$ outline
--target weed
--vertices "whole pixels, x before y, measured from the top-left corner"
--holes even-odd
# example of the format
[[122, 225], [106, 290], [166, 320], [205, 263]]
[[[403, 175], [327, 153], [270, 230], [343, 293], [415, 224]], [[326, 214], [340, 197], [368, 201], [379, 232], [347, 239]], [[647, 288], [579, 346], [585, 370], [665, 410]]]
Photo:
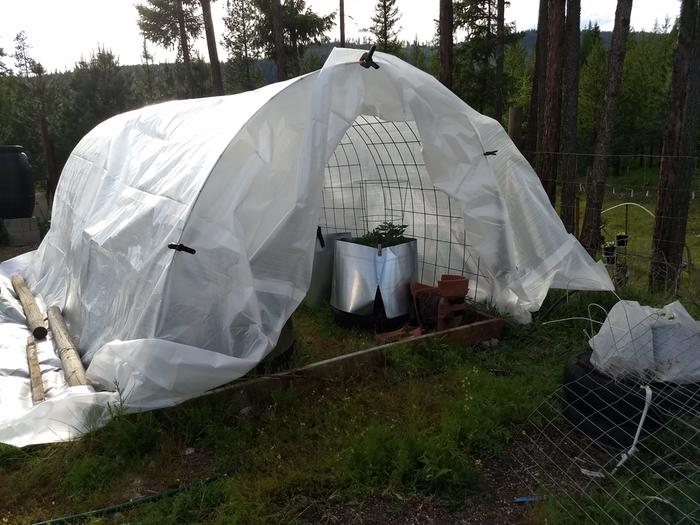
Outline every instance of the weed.
[[69, 468], [61, 482], [62, 489], [65, 495], [72, 501], [81, 501], [96, 492], [100, 492], [110, 486], [118, 472], [119, 468], [113, 460], [100, 456], [89, 455], [81, 458], [77, 458], [70, 468]]
[[454, 443], [445, 442], [442, 436], [414, 429], [407, 432], [392, 431], [385, 424], [375, 423], [365, 429], [357, 438], [356, 442], [346, 452], [343, 465], [348, 478], [357, 486], [382, 487], [388, 485], [395, 489], [410, 493], [419, 492], [447, 500], [462, 498], [467, 494], [475, 492], [479, 486], [479, 479], [468, 456], [458, 450]]

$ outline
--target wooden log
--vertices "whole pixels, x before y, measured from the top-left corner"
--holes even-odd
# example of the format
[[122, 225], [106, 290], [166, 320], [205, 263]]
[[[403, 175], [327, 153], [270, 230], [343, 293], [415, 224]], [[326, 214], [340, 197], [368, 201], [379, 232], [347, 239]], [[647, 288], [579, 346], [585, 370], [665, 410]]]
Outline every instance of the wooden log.
[[61, 310], [56, 306], [51, 306], [48, 310], [48, 319], [56, 352], [61, 360], [63, 367], [64, 374], [69, 386], [87, 385], [89, 384], [78, 350], [77, 346], [70, 334], [63, 318]]
[[13, 275], [11, 281], [13, 287], [22, 305], [29, 328], [33, 335], [37, 339], [45, 339], [48, 332], [44, 322], [44, 317], [35, 301], [34, 296], [28, 287], [23, 277], [19, 275]]
[[32, 400], [35, 405], [45, 400], [45, 395], [43, 383], [37, 355], [37, 348], [34, 336], [30, 335], [27, 340], [26, 350], [27, 356], [28, 367], [30, 378]]

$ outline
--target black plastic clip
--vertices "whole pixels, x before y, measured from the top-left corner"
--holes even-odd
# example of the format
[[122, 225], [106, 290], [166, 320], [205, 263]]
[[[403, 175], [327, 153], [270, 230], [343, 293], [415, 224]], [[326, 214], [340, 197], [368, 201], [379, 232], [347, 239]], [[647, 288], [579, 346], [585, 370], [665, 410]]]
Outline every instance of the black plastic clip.
[[321, 248], [325, 248], [325, 240], [323, 236], [322, 231], [320, 226], [318, 226], [317, 229], [316, 236]]
[[373, 55], [376, 49], [376, 45], [372, 45], [369, 51], [364, 53], [363, 54], [360, 59], [359, 62], [362, 67], [367, 68], [371, 67], [378, 70], [380, 66], [375, 62], [373, 60]]
[[484, 152], [484, 156], [494, 156], [496, 155], [498, 150], [493, 150], [491, 151], [486, 151]]
[[176, 251], [180, 251], [185, 252], [191, 254], [196, 254], [196, 250], [181, 243], [168, 243], [168, 248]]

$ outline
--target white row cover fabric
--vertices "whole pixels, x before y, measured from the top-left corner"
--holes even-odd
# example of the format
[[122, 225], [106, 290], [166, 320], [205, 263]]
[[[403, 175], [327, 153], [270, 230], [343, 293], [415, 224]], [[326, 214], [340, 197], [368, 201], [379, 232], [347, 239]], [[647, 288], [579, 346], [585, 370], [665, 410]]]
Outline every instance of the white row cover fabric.
[[[55, 197], [50, 231], [36, 252], [0, 267], [5, 277], [18, 270], [46, 305], [59, 305], [81, 349], [88, 377], [99, 392], [51, 392], [45, 406], [30, 407], [27, 403], [27, 369], [22, 363], [26, 333], [18, 320], [16, 305], [4, 306], [2, 330], [13, 332], [0, 343], [2, 392], [7, 384], [23, 382], [12, 391], [21, 404], [0, 397], [0, 440], [17, 445], [67, 439], [107, 419], [106, 404], [121, 401], [129, 412], [176, 404], [247, 373], [271, 351], [284, 324], [305, 296], [309, 284], [326, 164], [356, 118], [364, 114], [388, 121], [413, 121], [422, 140], [422, 155], [432, 184], [459, 205], [470, 250], [479, 255], [480, 272], [488, 276], [480, 292], [496, 306], [524, 323], [538, 309], [550, 287], [607, 291], [614, 288], [604, 268], [589, 257], [574, 237], [568, 234], [550, 204], [538, 178], [498, 123], [474, 111], [433, 77], [392, 56], [376, 53], [379, 70], [359, 67], [360, 50], [335, 49], [319, 72], [238, 95], [168, 102], [125, 113], [101, 123], [81, 140], [65, 165]], [[196, 249], [196, 255], [167, 248], [170, 242]], [[12, 359], [14, 364], [5, 369], [4, 360]]]
[[620, 301], [613, 306], [598, 333], [588, 341], [592, 350], [591, 363], [597, 369], [615, 378], [630, 378], [648, 382], [669, 382], [679, 384], [700, 383], [700, 322], [693, 319], [680, 302], [676, 301], [659, 309], [641, 305], [635, 301]]

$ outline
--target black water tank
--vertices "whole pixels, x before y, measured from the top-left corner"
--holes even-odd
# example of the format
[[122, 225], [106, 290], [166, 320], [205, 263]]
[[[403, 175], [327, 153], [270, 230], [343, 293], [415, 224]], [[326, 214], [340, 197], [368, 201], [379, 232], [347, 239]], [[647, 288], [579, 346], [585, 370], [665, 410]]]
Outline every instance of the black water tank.
[[0, 219], [9, 219], [31, 217], [33, 213], [35, 198], [33, 183], [28, 158], [22, 147], [17, 145], [0, 145]]

